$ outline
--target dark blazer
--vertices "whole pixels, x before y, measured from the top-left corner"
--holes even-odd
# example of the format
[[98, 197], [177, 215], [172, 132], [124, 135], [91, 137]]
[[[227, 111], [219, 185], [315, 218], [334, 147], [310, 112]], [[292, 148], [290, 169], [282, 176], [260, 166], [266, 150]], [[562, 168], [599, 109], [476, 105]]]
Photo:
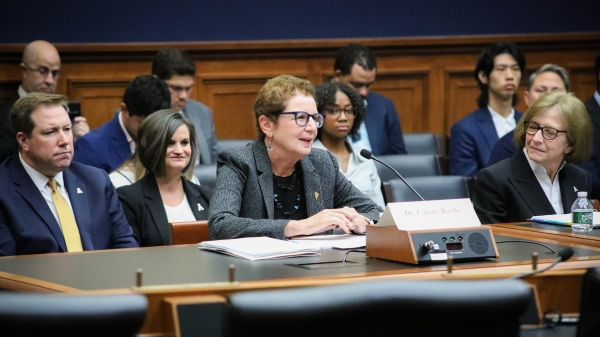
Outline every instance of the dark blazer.
[[[0, 255], [16, 255], [67, 252], [63, 235], [59, 225], [43, 197], [23, 167], [17, 155], [4, 162], [0, 167], [0, 228]], [[80, 234], [84, 251], [115, 248], [139, 247], [119, 203], [116, 192], [106, 173], [95, 168], [73, 162], [63, 171], [64, 181]]]
[[8, 158], [18, 153], [18, 143], [14, 132], [10, 123], [9, 116], [10, 111], [15, 102], [18, 100], [19, 96], [18, 95], [0, 105], [0, 163], [1, 163]]
[[[555, 214], [555, 211], [535, 176], [523, 151], [518, 151], [514, 156], [480, 171], [475, 181], [473, 201], [475, 210], [481, 222], [485, 224], [525, 221], [535, 215], [544, 215]], [[591, 179], [588, 172], [572, 164], [566, 163], [558, 175], [563, 208], [565, 213], [569, 213], [572, 205], [577, 197], [576, 191], [586, 191], [590, 193]]]
[[[370, 91], [366, 98], [367, 104], [366, 108], [367, 112], [364, 119], [364, 123], [368, 134], [369, 140], [372, 150], [372, 154], [376, 156], [398, 154], [406, 154], [405, 144], [403, 138], [403, 134], [397, 112], [392, 101], [388, 98], [374, 92]], [[353, 136], [351, 140], [355, 141], [361, 136]]]
[[[284, 239], [284, 228], [290, 220], [274, 220], [273, 172], [264, 142], [259, 140], [245, 147], [234, 149], [220, 153], [217, 162], [217, 182], [211, 198], [209, 216], [209, 231], [212, 239], [223, 239], [266, 236]], [[378, 221], [381, 209], [347, 180], [339, 170], [336, 158], [327, 151], [313, 148], [310, 154], [301, 159], [300, 164], [302, 169], [304, 196], [308, 217], [312, 216], [325, 209], [340, 208], [346, 206], [355, 208], [359, 213]]]
[[[576, 165], [589, 172], [592, 184], [591, 193], [587, 195], [591, 198], [596, 199], [600, 199], [600, 150], [594, 144], [592, 155], [588, 161]], [[490, 166], [499, 162], [504, 159], [512, 157], [518, 150], [514, 142], [514, 131], [512, 131], [501, 138], [496, 144], [493, 149], [487, 166]]]
[[594, 144], [596, 148], [600, 149], [600, 106], [593, 95], [585, 104], [587, 110], [590, 117], [592, 121], [593, 131], [593, 136]]
[[[449, 167], [451, 175], [471, 176], [475, 176], [479, 170], [487, 166], [492, 149], [499, 139], [489, 110], [486, 106], [485, 108], [476, 110], [457, 122], [452, 126], [449, 144]], [[523, 114], [515, 110], [515, 121], [518, 122], [521, 118]]]
[[120, 125], [117, 113], [113, 118], [113, 119], [94, 130], [88, 133], [76, 141], [74, 146], [75, 150], [73, 160], [84, 164], [100, 168], [109, 173], [122, 165], [132, 155], [130, 147], [126, 137]]
[[[158, 187], [155, 176], [151, 174], [147, 174], [143, 178], [131, 185], [118, 188], [117, 192], [125, 214], [138, 240], [140, 246], [160, 246], [169, 244], [169, 233], [167, 216]], [[208, 219], [208, 202], [210, 193], [207, 189], [182, 178], [185, 193], [196, 220], [204, 220]]]

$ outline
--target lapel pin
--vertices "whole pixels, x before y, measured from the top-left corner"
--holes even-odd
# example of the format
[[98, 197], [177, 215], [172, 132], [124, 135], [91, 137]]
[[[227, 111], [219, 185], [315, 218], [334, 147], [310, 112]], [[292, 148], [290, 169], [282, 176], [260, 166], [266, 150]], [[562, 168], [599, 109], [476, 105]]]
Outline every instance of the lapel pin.
[[203, 211], [204, 209], [200, 203], [197, 204], [198, 210], [199, 211]]
[[573, 185], [574, 192], [578, 192], [578, 189], [574, 186]]
[[76, 188], [78, 189], [76, 190], [78, 194], [83, 194], [83, 192], [80, 188]]
[[319, 197], [319, 193], [318, 192], [314, 192], [315, 201], [316, 199], [317, 201]]

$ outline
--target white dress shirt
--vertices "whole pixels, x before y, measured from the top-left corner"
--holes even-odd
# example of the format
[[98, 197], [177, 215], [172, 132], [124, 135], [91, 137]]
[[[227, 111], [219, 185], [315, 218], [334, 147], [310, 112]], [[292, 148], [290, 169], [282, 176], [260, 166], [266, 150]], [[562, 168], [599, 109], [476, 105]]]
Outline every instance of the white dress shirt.
[[516, 126], [515, 116], [515, 110], [511, 108], [511, 112], [506, 118], [501, 115], [495, 111], [488, 105], [488, 109], [491, 115], [498, 137], [501, 138], [505, 135], [514, 130]]
[[544, 192], [547, 198], [550, 202], [556, 213], [557, 214], [564, 214], [564, 211], [562, 203], [560, 186], [559, 182], [558, 175], [560, 171], [564, 167], [565, 163], [564, 160], [556, 174], [554, 181], [551, 181], [544, 167], [529, 159], [528, 154], [525, 147], [523, 151], [529, 163], [531, 168]]

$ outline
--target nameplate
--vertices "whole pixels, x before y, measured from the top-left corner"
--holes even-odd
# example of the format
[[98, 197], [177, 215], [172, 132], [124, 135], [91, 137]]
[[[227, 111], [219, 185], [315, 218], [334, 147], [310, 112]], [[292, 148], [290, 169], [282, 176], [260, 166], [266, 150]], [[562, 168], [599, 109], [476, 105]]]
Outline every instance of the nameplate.
[[401, 230], [420, 230], [473, 227], [482, 225], [481, 224], [475, 212], [470, 199], [467, 198], [463, 199], [455, 199], [428, 201], [402, 202], [388, 203], [383, 214], [377, 224], [377, 226], [396, 226]]

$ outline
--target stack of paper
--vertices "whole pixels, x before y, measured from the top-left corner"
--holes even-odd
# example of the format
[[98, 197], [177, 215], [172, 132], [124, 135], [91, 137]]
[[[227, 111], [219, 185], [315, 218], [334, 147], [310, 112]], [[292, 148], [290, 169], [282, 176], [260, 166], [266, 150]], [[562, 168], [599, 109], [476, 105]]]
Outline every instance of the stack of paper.
[[225, 240], [205, 241], [199, 244], [200, 249], [213, 251], [222, 253], [237, 257], [253, 260], [306, 256], [314, 256], [321, 255], [317, 252], [321, 249], [312, 245], [303, 244], [295, 241], [287, 241], [279, 240], [267, 237], [252, 237], [245, 238]]
[[[571, 226], [572, 214], [570, 213], [568, 214], [558, 214], [539, 216], [533, 216], [530, 220], [537, 222], [567, 226]], [[593, 217], [593, 228], [600, 228], [600, 212], [594, 212]]]
[[336, 249], [352, 249], [364, 247], [366, 246], [366, 235], [338, 234], [340, 235], [321, 235], [300, 237], [296, 237], [292, 240], [294, 241], [318, 247], [325, 249], [335, 248]]

